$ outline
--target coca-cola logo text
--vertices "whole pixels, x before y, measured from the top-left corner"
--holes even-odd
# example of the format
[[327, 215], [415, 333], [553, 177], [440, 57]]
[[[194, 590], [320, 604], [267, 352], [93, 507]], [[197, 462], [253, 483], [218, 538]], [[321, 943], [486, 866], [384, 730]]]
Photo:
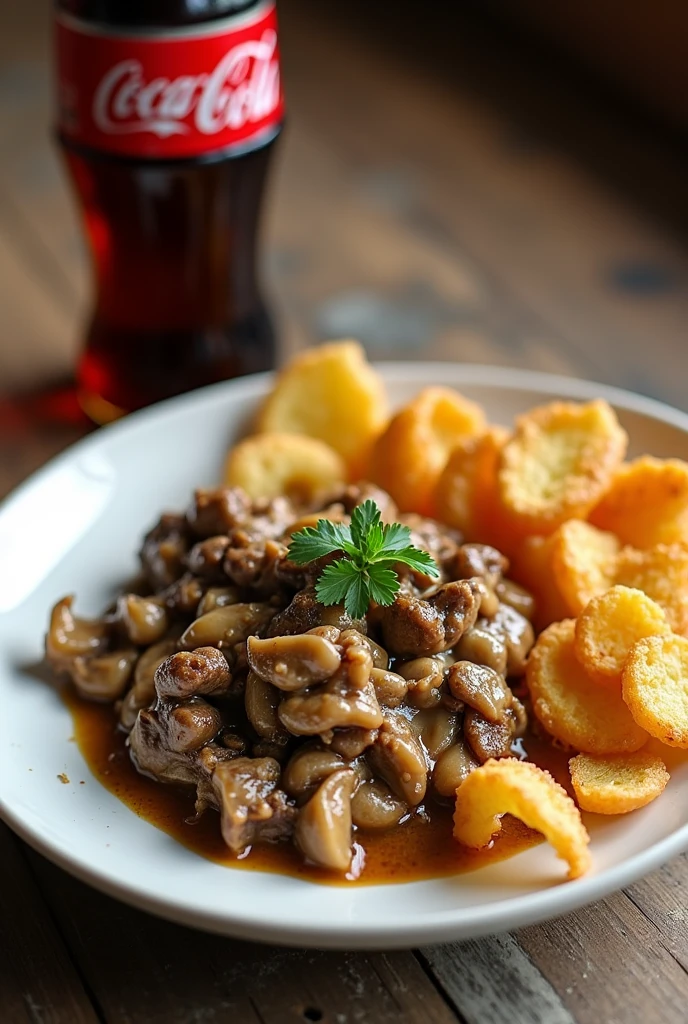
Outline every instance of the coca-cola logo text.
[[89, 147], [133, 157], [174, 158], [223, 151], [245, 151], [270, 139], [279, 129], [284, 111], [281, 85], [275, 0], [263, 0], [248, 12], [182, 28], [138, 31], [95, 25], [61, 12], [56, 19], [56, 59], [59, 128], [65, 138]]
[[275, 57], [277, 37], [273, 30], [266, 30], [260, 40], [249, 40], [230, 49], [210, 74], [180, 75], [173, 79], [158, 77], [146, 82], [141, 62], [135, 59], [123, 60], [106, 72], [95, 92], [93, 102], [93, 118], [100, 130], [111, 134], [141, 132], [152, 132], [162, 139], [176, 134], [187, 134], [191, 129], [185, 121], [192, 114], [196, 130], [206, 135], [216, 134], [226, 128], [239, 129], [250, 123], [261, 121], [276, 109], [280, 101], [279, 64]]

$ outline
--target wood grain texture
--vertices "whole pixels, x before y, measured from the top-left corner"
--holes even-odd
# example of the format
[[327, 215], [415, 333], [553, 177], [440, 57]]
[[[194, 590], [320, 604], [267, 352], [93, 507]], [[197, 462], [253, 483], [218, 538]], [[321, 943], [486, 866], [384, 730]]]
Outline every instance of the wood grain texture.
[[5, 1024], [97, 1024], [98, 1019], [81, 981], [26, 864], [18, 842], [4, 824], [0, 823], [0, 978], [0, 1019]]
[[532, 962], [513, 936], [505, 934], [477, 940], [426, 948], [419, 951], [440, 985], [467, 1024], [574, 1024], [574, 1018], [563, 1004], [555, 989]]
[[67, 877], [36, 855], [29, 855], [47, 903], [59, 919], [67, 943], [108, 1021], [144, 1021], [153, 1024], [186, 1024], [190, 1021], [216, 1022], [259, 1021], [265, 1024], [300, 1024], [312, 1020], [390, 1024], [449, 1024], [456, 1019], [411, 953], [369, 954], [282, 950], [206, 935], [164, 922], [113, 901]]

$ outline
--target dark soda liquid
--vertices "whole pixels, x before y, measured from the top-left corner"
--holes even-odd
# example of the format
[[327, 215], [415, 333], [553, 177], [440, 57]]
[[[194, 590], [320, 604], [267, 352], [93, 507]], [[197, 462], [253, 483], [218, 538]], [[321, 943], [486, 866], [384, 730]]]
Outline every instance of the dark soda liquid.
[[92, 153], [85, 155], [66, 145], [65, 156], [82, 210], [95, 278], [96, 301], [78, 371], [78, 384], [82, 405], [99, 422], [205, 384], [272, 367], [275, 354], [274, 332], [257, 287], [255, 250], [258, 218], [272, 144], [239, 157], [210, 161], [139, 162]]

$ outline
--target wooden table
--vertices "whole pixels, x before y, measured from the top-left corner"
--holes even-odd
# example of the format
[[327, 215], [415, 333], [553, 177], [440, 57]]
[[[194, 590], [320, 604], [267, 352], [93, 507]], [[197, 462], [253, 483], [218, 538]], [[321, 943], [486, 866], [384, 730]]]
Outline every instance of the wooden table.
[[[362, 338], [374, 358], [457, 358], [572, 373], [631, 387], [688, 409], [685, 367], [688, 314], [686, 167], [663, 139], [586, 84], [470, 21], [416, 24], [399, 3], [397, 32], [386, 31], [382, 17], [362, 32], [355, 19], [369, 4], [327, 5], [294, 0], [283, 4], [284, 49], [291, 118], [275, 173], [266, 232], [267, 277], [287, 353], [317, 338], [351, 333]], [[522, 1024], [680, 1024], [688, 1005], [688, 860], [681, 856], [650, 877], [589, 908], [548, 924], [478, 941], [392, 954], [336, 953], [278, 950], [225, 940], [164, 923], [92, 891], [45, 862], [0, 826], [0, 1019], [3, 1023], [172, 1022], [466, 1022]], [[72, 364], [89, 283], [73, 208], [46, 132], [49, 108], [48, 1], [3, 5], [0, 17], [0, 386], [0, 491], [4, 492], [85, 430], [83, 422], [40, 415], [22, 391], [60, 382]], [[60, 398], [54, 407], [66, 415], [73, 406]]]

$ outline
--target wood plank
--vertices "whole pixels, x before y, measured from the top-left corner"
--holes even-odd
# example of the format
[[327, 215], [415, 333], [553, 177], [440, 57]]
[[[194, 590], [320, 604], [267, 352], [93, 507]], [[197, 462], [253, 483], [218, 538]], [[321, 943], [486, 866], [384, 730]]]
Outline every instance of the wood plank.
[[656, 926], [662, 937], [662, 941], [669, 951], [688, 973], [688, 854], [683, 854], [656, 872], [625, 890], [627, 896], [645, 916]]
[[266, 1024], [303, 1024], [308, 1021], [355, 1022], [382, 1024], [449, 1024], [457, 1020], [411, 953], [374, 954], [276, 949], [199, 933], [162, 921], [118, 903], [73, 880], [32, 852], [31, 862], [43, 892], [63, 930], [67, 942], [100, 1006], [107, 1021], [159, 1024], [187, 1024], [191, 1021], [235, 1024], [236, 1020]]
[[4, 824], [0, 823], [0, 876], [3, 880], [0, 886], [0, 1018], [4, 1024], [97, 1024], [99, 1018], [89, 999], [48, 910], [20, 851], [19, 842]]
[[521, 946], [559, 994], [564, 1004], [578, 1021], [592, 1022], [603, 1021], [609, 1024], [645, 1024], [653, 1020], [665, 1024], [684, 1024], [688, 995], [688, 974], [667, 948], [658, 929], [624, 893], [618, 893], [601, 902], [551, 922], [519, 931], [516, 936]]
[[435, 979], [467, 1024], [574, 1024], [574, 1019], [564, 1006], [556, 991], [532, 962], [512, 935], [503, 934], [481, 939], [426, 948], [420, 951]]

